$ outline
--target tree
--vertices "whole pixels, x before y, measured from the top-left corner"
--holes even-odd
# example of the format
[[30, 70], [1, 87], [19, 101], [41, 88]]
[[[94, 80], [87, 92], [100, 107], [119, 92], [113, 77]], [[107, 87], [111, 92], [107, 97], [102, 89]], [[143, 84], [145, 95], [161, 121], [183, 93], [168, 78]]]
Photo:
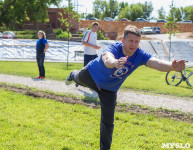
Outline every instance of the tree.
[[[101, 14], [101, 9], [102, 11], [101, 7], [102, 5], [100, 0], [96, 0], [93, 2], [94, 16], [94, 17], [99, 18], [100, 18]], [[92, 15], [92, 17], [93, 17], [93, 16]]]
[[103, 0], [95, 0], [93, 3], [94, 17], [98, 18], [102, 20], [106, 17], [110, 17], [111, 16], [113, 18], [119, 14], [119, 2], [118, 4], [117, 0], [109, 0], [108, 2]]
[[180, 7], [181, 14], [182, 16], [182, 20], [184, 20], [186, 13], [185, 15], [185, 11], [183, 7]]
[[62, 0], [40, 0], [42, 1], [38, 0], [27, 0], [28, 4], [26, 9], [28, 17], [29, 17], [30, 21], [34, 21], [36, 24], [36, 30], [38, 30], [39, 26], [39, 22], [44, 23], [47, 21], [48, 17], [47, 8], [52, 4], [56, 6], [58, 6], [61, 1]]
[[0, 1], [0, 16], [1, 20], [0, 18], [0, 24], [1, 26], [5, 24], [5, 25], [9, 24], [10, 18], [9, 20], [10, 16], [9, 12], [12, 7], [13, 7], [16, 2], [16, 0], [3, 0], [5, 1], [1, 0]]
[[135, 20], [143, 15], [143, 10], [141, 6], [140, 5], [142, 4], [139, 3], [135, 5], [133, 4], [132, 3], [129, 7], [130, 11], [130, 20], [135, 21]]
[[87, 20], [94, 17], [94, 15], [90, 13], [86, 16], [86, 18]]
[[181, 21], [182, 19], [182, 14], [180, 8], [174, 8], [174, 14], [176, 21]]
[[122, 9], [118, 17], [119, 19], [119, 20], [123, 18], [126, 18], [130, 20], [130, 10], [128, 6], [126, 6], [126, 7]]
[[159, 17], [157, 18], [161, 19], [165, 19], [165, 16], [166, 12], [165, 12], [163, 7], [161, 7], [158, 11], [158, 13]]
[[145, 1], [145, 3], [143, 4], [141, 4], [142, 10], [143, 8], [143, 13], [142, 17], [146, 19], [150, 18], [150, 16], [153, 10], [153, 6], [151, 1], [149, 2]]
[[119, 12], [121, 12], [124, 8], [129, 6], [128, 3], [129, 2], [123, 2], [119, 3]]
[[168, 19], [167, 17], [168, 22], [165, 24], [165, 28], [168, 29], [169, 38], [170, 42], [169, 57], [169, 62], [170, 60], [171, 46], [172, 35], [175, 36], [175, 35], [178, 31], [175, 29], [178, 28], [177, 23], [176, 25], [176, 20], [174, 12], [175, 12], [175, 8], [174, 5], [173, 0], [172, 1], [172, 2], [170, 6], [170, 13]]
[[93, 3], [94, 17], [95, 17], [102, 20], [104, 18], [101, 18], [103, 13], [107, 12], [108, 10], [109, 12], [108, 3], [106, 1], [102, 0], [95, 0]]
[[109, 6], [110, 10], [109, 8], [110, 14], [110, 16], [113, 18], [119, 14], [119, 5], [117, 1], [118, 0], [109, 0]]
[[[70, 31], [73, 26], [75, 21], [79, 21], [79, 17], [80, 17], [78, 13], [74, 11], [73, 10], [72, 2], [71, 0], [67, 0], [68, 2], [68, 7], [65, 7], [63, 8], [64, 12], [64, 13], [63, 12], [62, 14], [60, 11], [59, 14], [61, 17], [59, 20], [63, 26], [64, 25], [65, 25], [67, 29], [66, 30], [68, 33], [68, 39], [67, 37], [68, 43], [67, 58], [67, 67], [68, 69], [69, 59], [69, 44], [70, 38], [69, 34], [70, 36]], [[65, 13], [69, 17], [65, 18], [64, 18], [64, 14]]]
[[38, 23], [38, 22], [42, 22], [43, 23], [48, 19], [47, 8], [52, 4], [58, 6], [59, 2], [61, 2], [61, 0], [20, 0], [0, 0], [0, 25], [2, 25], [4, 24], [9, 27], [13, 29], [16, 24], [22, 25], [24, 24], [26, 20], [34, 21]]
[[188, 6], [184, 8], [185, 17], [183, 17], [187, 20], [189, 20], [193, 21], [193, 6]]
[[136, 21], [135, 20], [143, 15], [143, 11], [140, 3], [136, 4], [131, 4], [131, 5], [126, 7], [121, 11], [119, 15], [119, 19], [124, 18], [126, 18], [132, 21]]

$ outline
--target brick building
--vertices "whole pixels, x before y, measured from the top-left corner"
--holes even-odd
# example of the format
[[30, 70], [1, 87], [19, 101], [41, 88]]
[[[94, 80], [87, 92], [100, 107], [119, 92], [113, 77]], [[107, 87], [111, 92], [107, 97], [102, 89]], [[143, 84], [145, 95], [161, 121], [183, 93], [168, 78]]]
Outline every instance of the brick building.
[[[61, 8], [49, 8], [47, 9], [48, 13], [49, 22], [47, 22], [43, 24], [39, 23], [38, 28], [45, 31], [48, 30], [52, 29], [61, 28], [65, 31], [66, 30], [66, 26], [65, 25], [61, 25], [60, 20], [59, 22], [59, 18], [61, 18], [61, 15], [60, 17], [59, 12], [63, 13], [63, 17], [64, 19], [68, 17], [68, 15], [63, 12], [65, 11]], [[36, 26], [35, 22], [26, 22], [23, 27], [20, 27], [20, 29], [36, 30]], [[71, 31], [72, 33], [76, 33], [79, 29], [79, 23], [75, 20], [72, 22], [73, 24], [72, 28], [71, 26]]]

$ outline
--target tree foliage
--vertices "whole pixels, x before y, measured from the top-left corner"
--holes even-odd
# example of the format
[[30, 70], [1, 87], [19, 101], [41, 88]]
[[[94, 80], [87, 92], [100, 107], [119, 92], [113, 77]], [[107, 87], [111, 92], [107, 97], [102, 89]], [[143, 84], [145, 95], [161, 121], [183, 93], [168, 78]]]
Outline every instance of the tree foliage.
[[[71, 35], [70, 31], [73, 26], [74, 26], [74, 22], [77, 21], [79, 21], [79, 17], [80, 17], [78, 13], [72, 10], [75, 8], [72, 5], [72, 0], [65, 0], [68, 1], [68, 6], [63, 8], [64, 12], [64, 13], [59, 12], [59, 15], [62, 17], [58, 20], [61, 22], [61, 25], [65, 25], [67, 29], [66, 28], [66, 32], [63, 32], [62, 30], [62, 35], [59, 37], [63, 38], [61, 37], [66, 37], [67, 35], [68, 42], [68, 46], [67, 61], [67, 67], [68, 69], [69, 59], [69, 43], [71, 36], [69, 35]], [[66, 19], [64, 16], [66, 13], [68, 17]]]
[[86, 16], [86, 19], [89, 19], [94, 17], [94, 15], [90, 13]]
[[158, 18], [161, 19], [165, 19], [166, 12], [165, 11], [163, 7], [161, 7], [158, 11], [158, 16], [159, 14]]
[[143, 16], [143, 9], [141, 4], [139, 3], [135, 4], [131, 4], [131, 5], [126, 7], [121, 11], [119, 15], [119, 19], [124, 18], [126, 18], [132, 21], [134, 21], [138, 18]]
[[177, 8], [173, 6], [170, 6], [170, 12], [167, 18], [168, 21], [181, 21], [182, 20], [182, 16], [180, 8]]
[[124, 8], [129, 6], [128, 2], [122, 2], [120, 3], [119, 4], [119, 12], [121, 12]]
[[168, 29], [169, 38], [170, 42], [169, 57], [169, 62], [170, 60], [171, 45], [172, 35], [174, 36], [177, 32], [178, 33], [177, 29], [178, 27], [176, 23], [175, 13], [175, 9], [176, 9], [174, 6], [173, 0], [172, 1], [172, 2], [170, 6], [170, 13], [167, 19], [168, 19], [168, 21], [165, 25], [165, 28]]
[[113, 18], [119, 14], [119, 2], [118, 4], [117, 0], [109, 0], [108, 2], [103, 0], [95, 0], [93, 3], [93, 5], [94, 17], [98, 18], [102, 20], [106, 17], [110, 17], [111, 16]]
[[181, 21], [182, 19], [182, 14], [180, 8], [174, 8], [174, 14], [176, 21]]
[[145, 1], [145, 2], [146, 3], [142, 4], [141, 5], [143, 12], [143, 13], [142, 17], [146, 19], [150, 18], [150, 16], [153, 10], [153, 6], [151, 1], [149, 2]]
[[193, 21], [193, 5], [191, 6], [184, 7], [183, 11], [184, 9], [184, 17], [186, 20], [190, 20]]
[[16, 24], [22, 25], [26, 22], [24, 21], [33, 21], [40, 22], [44, 23], [48, 18], [47, 9], [51, 4], [58, 6], [58, 4], [62, 1], [60, 0], [0, 0], [0, 25], [5, 25], [11, 28], [14, 28]]

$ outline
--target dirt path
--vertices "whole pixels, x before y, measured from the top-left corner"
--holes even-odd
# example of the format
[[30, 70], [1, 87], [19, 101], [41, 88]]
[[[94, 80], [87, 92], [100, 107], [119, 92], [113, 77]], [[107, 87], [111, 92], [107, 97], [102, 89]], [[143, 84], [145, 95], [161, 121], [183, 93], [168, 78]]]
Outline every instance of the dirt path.
[[[155, 108], [162, 108], [172, 110], [178, 110], [187, 113], [193, 113], [193, 100], [188, 99], [176, 98], [172, 98], [169, 96], [160, 96], [162, 95], [157, 96], [151, 95], [147, 95], [130, 91], [126, 92], [120, 91], [118, 93], [118, 102], [123, 103], [136, 104], [148, 106]], [[96, 98], [97, 97], [97, 93], [87, 88], [81, 87], [80, 85], [77, 89], [74, 84], [67, 86], [65, 85], [64, 81], [57, 81], [49, 80], [39, 81], [35, 81], [30, 78], [26, 77], [21, 77], [17, 76], [0, 74], [0, 82], [5, 82], [9, 84], [19, 84], [38, 89], [43, 90], [47, 90], [51, 91], [55, 93], [67, 93], [79, 96], [92, 97]]]

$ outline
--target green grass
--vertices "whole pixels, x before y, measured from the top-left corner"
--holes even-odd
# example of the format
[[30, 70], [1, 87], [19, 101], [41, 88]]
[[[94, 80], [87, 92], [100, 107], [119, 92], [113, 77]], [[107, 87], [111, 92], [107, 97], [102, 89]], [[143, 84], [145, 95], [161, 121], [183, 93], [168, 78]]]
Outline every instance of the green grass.
[[[0, 89], [0, 139], [0, 149], [6, 149], [4, 150], [13, 149], [23, 150], [30, 149], [37, 149], [46, 150], [51, 149], [62, 150], [94, 150], [99, 149], [99, 135], [100, 113], [100, 109], [93, 109], [76, 104], [74, 105], [62, 103], [47, 99], [29, 97], [18, 93], [10, 92]], [[115, 125], [113, 137], [112, 150], [116, 150], [161, 149], [163, 143], [190, 143], [192, 149], [193, 147], [193, 130], [192, 132], [193, 125], [185, 122], [180, 122], [165, 118], [157, 118], [153, 115], [149, 115], [129, 113], [120, 113], [116, 112], [115, 117]]]
[[[6, 74], [23, 76], [28, 77], [34, 77], [39, 76], [37, 64], [36, 62], [12, 62], [0, 61], [0, 73]], [[46, 74], [46, 78], [56, 80], [63, 80], [63, 82], [70, 73], [71, 72], [76, 69], [81, 69], [83, 66], [83, 64], [79, 63], [70, 63], [68, 69], [66, 63], [47, 63], [46, 61], [45, 66]]]
[[[182, 82], [179, 86], [171, 86], [167, 85], [165, 81], [165, 77], [166, 73], [157, 71], [144, 66], [142, 66], [137, 69], [134, 73], [129, 76], [123, 84], [121, 88], [125, 90], [130, 89], [142, 91], [146, 91], [154, 93], [174, 95], [184, 97], [193, 97], [193, 88], [187, 85], [186, 82]], [[0, 61], [0, 73], [7, 74], [32, 77], [38, 76], [38, 70], [36, 62], [10, 62]], [[62, 80], [64, 81], [67, 76], [68, 76], [70, 72], [76, 69], [80, 70], [83, 66], [83, 64], [79, 63], [70, 63], [70, 65], [68, 69], [67, 70], [66, 63], [47, 63], [46, 61], [45, 65], [46, 71], [46, 77], [49, 79], [58, 80]]]

